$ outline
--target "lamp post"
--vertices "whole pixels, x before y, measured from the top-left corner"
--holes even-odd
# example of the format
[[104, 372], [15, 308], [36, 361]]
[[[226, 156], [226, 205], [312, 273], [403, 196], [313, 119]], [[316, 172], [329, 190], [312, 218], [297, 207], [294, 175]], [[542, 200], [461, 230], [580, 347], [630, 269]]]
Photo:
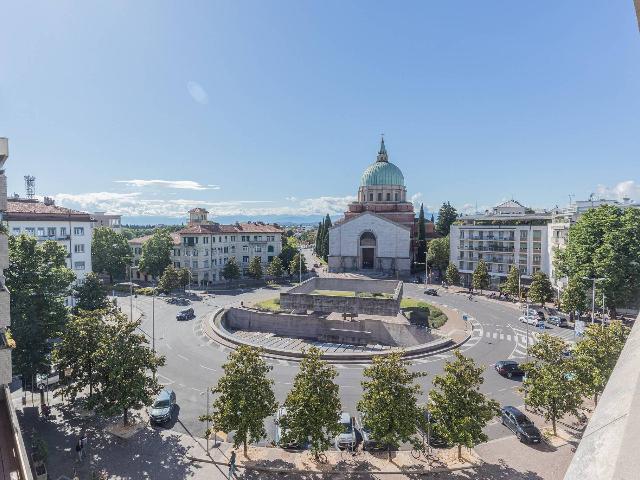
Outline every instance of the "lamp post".
[[427, 287], [428, 281], [428, 269], [427, 258], [428, 254], [429, 253], [425, 252], [425, 288]]
[[583, 277], [584, 280], [587, 280], [592, 281], [592, 300], [591, 319], [591, 323], [593, 324], [595, 320], [595, 293], [596, 283], [605, 280], [605, 277]]

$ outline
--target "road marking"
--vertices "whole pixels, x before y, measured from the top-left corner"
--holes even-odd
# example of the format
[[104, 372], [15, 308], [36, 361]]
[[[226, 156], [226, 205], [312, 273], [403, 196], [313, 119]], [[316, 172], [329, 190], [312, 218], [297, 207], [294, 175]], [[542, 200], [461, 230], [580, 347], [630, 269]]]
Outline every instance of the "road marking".
[[202, 365], [200, 365], [201, 368], [206, 369], [212, 371], [217, 371], [213, 368], [212, 368]]
[[190, 360], [186, 357], [180, 354], [178, 354], [176, 355], [186, 361], [188, 361]]
[[166, 343], [166, 347], [171, 350], [172, 350], [172, 346], [168, 343]]

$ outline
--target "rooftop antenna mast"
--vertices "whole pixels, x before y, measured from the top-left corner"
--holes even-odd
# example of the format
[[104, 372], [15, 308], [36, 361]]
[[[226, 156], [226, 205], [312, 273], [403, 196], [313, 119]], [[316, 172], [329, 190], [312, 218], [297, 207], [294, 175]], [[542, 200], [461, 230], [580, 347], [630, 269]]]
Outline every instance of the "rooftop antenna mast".
[[572, 204], [572, 198], [576, 195], [572, 194], [567, 195], [569, 196], [569, 206], [573, 205]]
[[26, 197], [29, 199], [33, 199], [35, 194], [35, 177], [31, 175], [27, 175], [25, 176], [24, 177], [25, 183]]

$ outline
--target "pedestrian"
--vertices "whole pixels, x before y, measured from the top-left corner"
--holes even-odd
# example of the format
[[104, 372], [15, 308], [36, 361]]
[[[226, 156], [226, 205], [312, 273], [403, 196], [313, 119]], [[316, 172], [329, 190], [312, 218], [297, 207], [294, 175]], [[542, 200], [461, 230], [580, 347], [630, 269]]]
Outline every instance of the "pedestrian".
[[228, 480], [229, 480], [234, 476], [236, 468], [236, 455], [235, 451], [232, 451], [229, 463], [229, 467]]
[[87, 436], [86, 431], [82, 433], [81, 441], [82, 451], [81, 449], [82, 455], [82, 457], [85, 458], [87, 454], [86, 449], [87, 451], [88, 444], [88, 440]]
[[83, 451], [82, 441], [81, 438], [79, 438], [76, 444], [75, 449], [77, 453], [78, 457], [78, 461], [81, 463], [82, 461], [83, 455], [82, 451]]

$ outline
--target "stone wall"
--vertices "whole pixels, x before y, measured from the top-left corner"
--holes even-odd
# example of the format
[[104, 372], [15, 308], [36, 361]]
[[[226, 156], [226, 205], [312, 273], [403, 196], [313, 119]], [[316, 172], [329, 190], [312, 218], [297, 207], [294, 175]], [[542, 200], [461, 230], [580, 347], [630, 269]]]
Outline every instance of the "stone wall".
[[423, 328], [407, 324], [388, 323], [377, 320], [365, 320], [351, 321], [331, 320], [315, 315], [273, 313], [237, 308], [229, 308], [225, 314], [223, 320], [223, 326], [228, 329], [269, 333], [275, 333], [283, 336], [338, 343], [347, 343], [359, 345], [374, 344], [409, 347], [433, 341], [436, 338]]
[[[403, 282], [388, 280], [349, 279], [322, 277], [316, 277], [308, 280], [286, 292], [280, 293], [280, 305], [283, 310], [297, 311], [333, 312], [391, 316], [396, 316], [400, 309], [400, 303], [402, 298]], [[381, 293], [388, 294], [392, 298], [374, 297], [346, 297], [327, 295], [311, 294], [317, 290], [324, 290], [356, 292]]]

